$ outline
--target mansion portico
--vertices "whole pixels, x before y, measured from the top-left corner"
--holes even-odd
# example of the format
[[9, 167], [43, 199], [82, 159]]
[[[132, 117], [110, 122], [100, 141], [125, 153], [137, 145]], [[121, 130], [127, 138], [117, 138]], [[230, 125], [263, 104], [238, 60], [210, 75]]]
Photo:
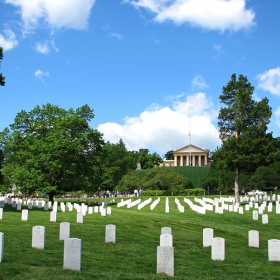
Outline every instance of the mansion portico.
[[177, 150], [173, 151], [174, 160], [167, 160], [164, 158], [162, 164], [161, 162], [160, 166], [197, 166], [201, 167], [208, 166], [207, 157], [208, 157], [208, 153], [206, 149], [202, 149], [193, 145], [189, 145]]

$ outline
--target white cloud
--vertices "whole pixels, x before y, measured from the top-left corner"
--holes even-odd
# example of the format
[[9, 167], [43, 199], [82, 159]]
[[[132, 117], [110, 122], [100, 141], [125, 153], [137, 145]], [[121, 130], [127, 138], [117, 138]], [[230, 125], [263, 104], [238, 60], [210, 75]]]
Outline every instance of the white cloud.
[[190, 142], [189, 132], [191, 132], [191, 143], [202, 148], [206, 148], [213, 150], [220, 145], [219, 135], [218, 131], [213, 124], [217, 117], [218, 113], [213, 107], [212, 101], [208, 99], [205, 94], [201, 92], [186, 96], [186, 100], [180, 101], [175, 97], [171, 107], [162, 107], [156, 104], [151, 105], [151, 107], [143, 112], [138, 117], [125, 117], [123, 125], [115, 123], [107, 123], [99, 125], [97, 129], [104, 134], [104, 139], [113, 143], [117, 142], [121, 139], [125, 142], [128, 150], [138, 150], [141, 148], [149, 148], [151, 152], [156, 151], [162, 156], [168, 151], [177, 149], [189, 144]]
[[10, 29], [6, 29], [2, 32], [6, 35], [4, 36], [0, 34], [0, 46], [6, 51], [10, 50], [14, 48], [18, 45], [18, 40], [17, 42], [16, 37], [14, 33]]
[[43, 22], [48, 24], [52, 28], [62, 28], [85, 29], [87, 26], [87, 22], [90, 15], [90, 11], [95, 2], [95, 0], [38, 0], [5, 0], [5, 3], [11, 4], [19, 8], [19, 10], [25, 31], [25, 32], [29, 32], [38, 27]]
[[35, 46], [35, 50], [40, 53], [45, 55], [49, 53], [50, 51], [50, 45], [57, 53], [58, 51], [58, 49], [55, 44], [53, 40], [49, 41], [45, 41], [44, 43], [41, 43], [37, 42]]
[[191, 83], [193, 90], [198, 89], [202, 89], [207, 88], [209, 87], [204, 80], [204, 79], [201, 75], [197, 75], [192, 81]]
[[47, 42], [43, 43], [38, 43], [37, 41], [35, 48], [37, 52], [44, 54], [48, 54], [49, 52], [49, 46]]
[[144, 8], [155, 14], [155, 21], [162, 22], [170, 20], [177, 24], [181, 24], [187, 22], [194, 26], [198, 26], [206, 29], [223, 31], [228, 30], [237, 31], [244, 28], [249, 28], [255, 25], [254, 19], [255, 15], [253, 11], [245, 8], [246, 0], [171, 0], [124, 0], [125, 3], [129, 3], [138, 8]]
[[272, 69], [271, 69], [263, 73], [258, 75], [257, 78], [259, 80], [258, 87], [264, 90], [264, 91], [268, 91], [273, 94], [278, 95], [280, 96], [280, 67]]
[[276, 121], [275, 121], [278, 127], [279, 126], [280, 128], [280, 107], [277, 107], [277, 109], [274, 114], [275, 116]]
[[43, 79], [44, 75], [45, 77], [49, 77], [49, 72], [43, 72], [43, 71], [38, 69], [38, 70], [35, 71], [35, 77], [41, 79], [43, 81], [44, 81]]
[[118, 33], [110, 33], [110, 37], [115, 37], [121, 40], [122, 38], [123, 40], [123, 36]]

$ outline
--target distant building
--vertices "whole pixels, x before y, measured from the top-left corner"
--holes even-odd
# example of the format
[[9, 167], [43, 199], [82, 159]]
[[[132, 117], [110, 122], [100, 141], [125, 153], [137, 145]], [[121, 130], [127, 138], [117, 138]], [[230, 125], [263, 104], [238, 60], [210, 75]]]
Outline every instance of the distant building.
[[191, 166], [206, 167], [211, 165], [207, 162], [208, 157], [208, 152], [206, 149], [202, 149], [196, 146], [192, 145], [188, 145], [184, 147], [177, 150], [173, 151], [174, 160], [168, 160], [164, 158], [162, 163], [160, 163], [160, 166]]

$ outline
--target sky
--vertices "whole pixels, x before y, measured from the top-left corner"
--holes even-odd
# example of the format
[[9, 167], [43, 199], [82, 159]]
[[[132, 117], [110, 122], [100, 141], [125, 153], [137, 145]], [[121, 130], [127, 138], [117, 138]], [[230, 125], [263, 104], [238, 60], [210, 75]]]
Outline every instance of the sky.
[[36, 106], [50, 103], [65, 109], [81, 107], [87, 103], [94, 111], [95, 117], [90, 123], [91, 127], [100, 131], [105, 141], [116, 143], [122, 138], [128, 150], [149, 149], [150, 153], [157, 152], [162, 158], [167, 151], [178, 149], [190, 144], [213, 151], [222, 144], [219, 138], [218, 114], [222, 105], [219, 100], [223, 88], [230, 80], [232, 74], [247, 76], [248, 80], [255, 87], [253, 97], [257, 102], [266, 96], [273, 111], [268, 131], [272, 131], [274, 137], [280, 137], [280, 37], [279, 33], [280, 19], [280, 0], [102, 0], [0, 0], [0, 44], [5, 52], [0, 71], [5, 77], [6, 85], [0, 88], [0, 132], [14, 122], [14, 118], [21, 110], [30, 111]]

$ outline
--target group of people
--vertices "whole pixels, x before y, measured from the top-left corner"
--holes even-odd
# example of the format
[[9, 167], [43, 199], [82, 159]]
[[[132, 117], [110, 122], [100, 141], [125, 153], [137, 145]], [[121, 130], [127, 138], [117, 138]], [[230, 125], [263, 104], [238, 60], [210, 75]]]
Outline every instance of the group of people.
[[142, 189], [140, 188], [139, 190], [137, 189], [134, 190], [134, 195], [135, 197], [142, 196]]

